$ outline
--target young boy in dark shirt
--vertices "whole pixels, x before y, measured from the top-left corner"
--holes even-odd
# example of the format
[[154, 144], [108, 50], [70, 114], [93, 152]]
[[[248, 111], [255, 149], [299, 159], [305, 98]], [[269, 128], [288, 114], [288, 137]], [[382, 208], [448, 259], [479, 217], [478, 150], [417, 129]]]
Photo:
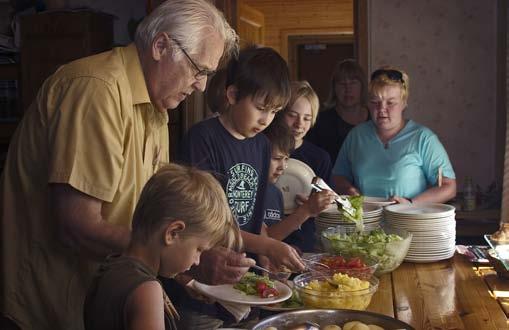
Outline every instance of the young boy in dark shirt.
[[[266, 256], [275, 267], [285, 266], [295, 270], [303, 269], [304, 265], [295, 249], [281, 241], [268, 237], [262, 230], [265, 194], [268, 181], [268, 172], [271, 154], [270, 144], [264, 135], [260, 134], [272, 121], [276, 113], [286, 106], [290, 95], [289, 73], [285, 60], [271, 48], [246, 48], [239, 54], [239, 58], [230, 62], [227, 69], [226, 86], [226, 107], [219, 116], [205, 120], [191, 127], [182, 145], [181, 158], [185, 162], [214, 173], [223, 186], [230, 207], [239, 225], [246, 253]], [[199, 324], [190, 321], [182, 326], [189, 329], [210, 328], [218, 327], [212, 324], [219, 319], [229, 321], [225, 315], [218, 310], [184, 297], [181, 301], [189, 312], [187, 320], [198, 320], [204, 313], [212, 317]], [[215, 262], [216, 266], [225, 263]]]
[[[314, 192], [290, 214], [285, 217], [283, 199], [281, 191], [277, 188], [275, 184], [286, 168], [289, 157], [295, 145], [295, 141], [291, 131], [281, 118], [277, 118], [264, 133], [270, 141], [272, 146], [272, 151], [271, 162], [269, 172], [269, 183], [265, 200], [265, 206], [264, 223], [267, 227], [266, 229], [269, 236], [279, 240], [283, 240], [287, 243], [292, 245], [305, 252], [309, 251], [315, 240], [313, 236], [315, 232], [302, 231], [301, 226], [308, 221], [314, 220], [309, 218], [317, 216], [321, 212], [329, 207], [334, 198], [334, 192], [325, 190], [320, 192]], [[295, 235], [298, 231], [300, 235]]]

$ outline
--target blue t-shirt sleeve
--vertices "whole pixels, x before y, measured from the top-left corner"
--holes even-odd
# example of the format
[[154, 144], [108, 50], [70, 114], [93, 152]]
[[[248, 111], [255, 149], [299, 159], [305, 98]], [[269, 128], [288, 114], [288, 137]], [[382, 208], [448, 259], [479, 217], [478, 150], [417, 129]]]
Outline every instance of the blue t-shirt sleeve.
[[349, 158], [350, 151], [352, 147], [352, 133], [348, 134], [348, 135], [341, 148], [332, 170], [332, 176], [342, 176], [346, 177], [348, 181], [353, 182], [353, 175], [351, 166], [351, 162]]
[[438, 181], [438, 176], [439, 168], [442, 168], [442, 176], [448, 178], [455, 179], [455, 174], [451, 163], [444, 147], [435, 134], [430, 131], [422, 138], [421, 154], [423, 165], [422, 167], [427, 181], [430, 185], [436, 185]]

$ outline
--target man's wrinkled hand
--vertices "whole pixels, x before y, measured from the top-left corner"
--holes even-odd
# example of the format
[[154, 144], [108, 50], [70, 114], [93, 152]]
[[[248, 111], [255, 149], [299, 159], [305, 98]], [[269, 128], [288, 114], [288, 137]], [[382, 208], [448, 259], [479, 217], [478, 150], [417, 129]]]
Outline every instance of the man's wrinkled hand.
[[211, 285], [228, 284], [237, 283], [246, 272], [255, 264], [255, 260], [246, 257], [245, 253], [238, 253], [232, 250], [220, 247], [203, 252], [200, 259], [200, 264], [192, 268], [190, 272], [194, 278], [200, 282]]

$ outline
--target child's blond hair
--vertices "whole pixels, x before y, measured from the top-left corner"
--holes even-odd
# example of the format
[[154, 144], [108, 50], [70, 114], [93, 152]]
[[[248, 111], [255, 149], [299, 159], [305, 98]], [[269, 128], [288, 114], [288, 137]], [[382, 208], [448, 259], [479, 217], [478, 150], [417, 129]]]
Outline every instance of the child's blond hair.
[[168, 164], [159, 169], [149, 180], [143, 189], [134, 213], [132, 225], [132, 240], [136, 242], [145, 242], [164, 225], [175, 220], [181, 220], [187, 225], [179, 235], [183, 238], [196, 235], [210, 237], [211, 246], [221, 245], [239, 251], [242, 244], [238, 225], [232, 214], [227, 202], [225, 194], [219, 182], [210, 174], [196, 168], [175, 164]]
[[301, 81], [292, 81], [290, 85], [291, 89], [291, 96], [288, 104], [285, 110], [286, 111], [290, 110], [294, 103], [301, 97], [303, 97], [310, 103], [311, 107], [312, 116], [311, 127], [315, 124], [318, 114], [319, 110], [319, 99], [317, 95], [311, 86], [308, 81], [303, 80]]

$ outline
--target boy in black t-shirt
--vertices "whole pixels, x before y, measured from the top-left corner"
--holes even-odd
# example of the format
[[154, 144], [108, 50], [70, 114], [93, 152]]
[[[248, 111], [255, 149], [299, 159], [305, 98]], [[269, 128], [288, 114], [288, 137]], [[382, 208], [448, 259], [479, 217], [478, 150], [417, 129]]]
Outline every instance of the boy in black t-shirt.
[[[205, 120], [191, 127], [183, 142], [180, 156], [183, 161], [214, 173], [223, 186], [230, 207], [239, 224], [246, 252], [266, 256], [275, 267], [285, 266], [294, 270], [303, 270], [304, 265], [295, 249], [281, 241], [268, 237], [262, 230], [264, 203], [268, 180], [268, 172], [271, 154], [270, 144], [264, 135], [260, 134], [272, 121], [277, 111], [281, 110], [287, 103], [290, 95], [289, 75], [286, 63], [278, 53], [269, 48], [246, 48], [239, 54], [239, 58], [230, 62], [228, 66], [225, 90], [227, 105], [219, 116]], [[224, 315], [216, 310], [186, 298], [184, 304], [190, 316], [186, 319], [198, 318], [204, 313], [224, 320]], [[200, 268], [211, 267], [217, 272], [228, 273], [232, 260], [218, 259], [211, 264], [213, 253], [202, 255]], [[205, 325], [188, 322], [181, 327], [197, 329]], [[238, 255], [236, 260], [241, 264], [244, 257]], [[225, 278], [222, 282], [233, 282], [233, 278]], [[209, 329], [217, 326], [208, 324]], [[207, 277], [199, 280], [208, 281]]]
[[[289, 157], [295, 145], [295, 141], [290, 129], [287, 125], [283, 123], [281, 118], [277, 118], [264, 133], [270, 141], [272, 146], [272, 154], [269, 175], [269, 183], [265, 200], [265, 206], [264, 223], [267, 227], [267, 232], [270, 237], [280, 240], [292, 245], [303, 251], [309, 251], [309, 245], [313, 246], [314, 239], [314, 232], [310, 232], [302, 231], [301, 227], [309, 218], [317, 216], [319, 213], [328, 208], [334, 199], [334, 192], [325, 190], [313, 193], [290, 214], [284, 218], [284, 207], [282, 194], [275, 184], [286, 168]], [[301, 235], [294, 235], [297, 231]]]

